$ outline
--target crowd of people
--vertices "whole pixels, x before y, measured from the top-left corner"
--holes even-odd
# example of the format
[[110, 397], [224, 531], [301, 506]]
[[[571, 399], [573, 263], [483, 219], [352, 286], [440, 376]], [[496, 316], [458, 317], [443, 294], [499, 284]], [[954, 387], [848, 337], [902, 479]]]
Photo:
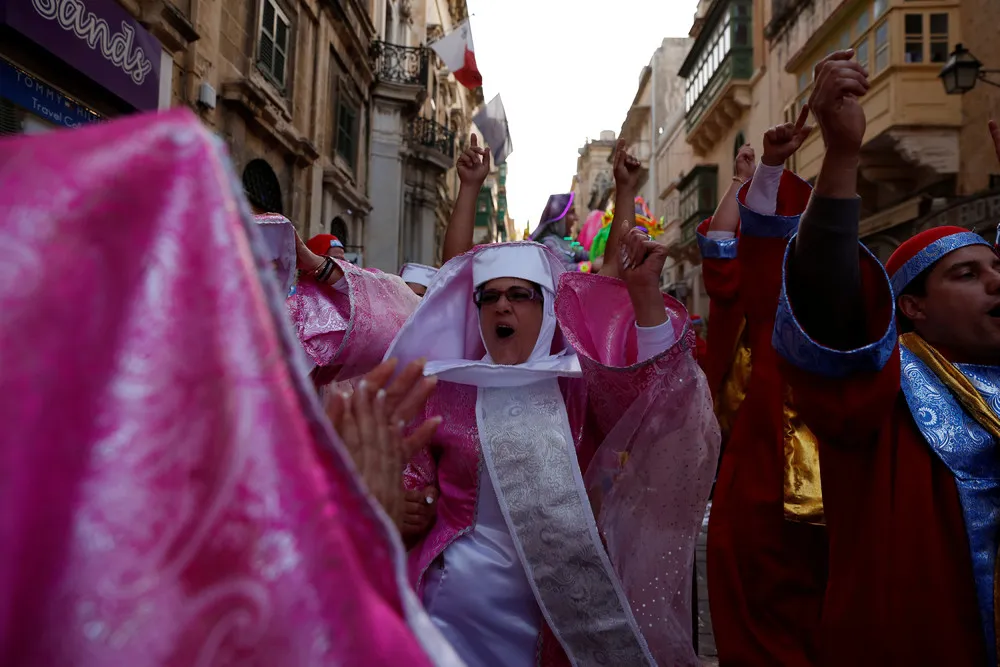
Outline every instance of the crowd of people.
[[[571, 194], [551, 196], [530, 240], [473, 246], [476, 199], [490, 168], [490, 152], [473, 138], [457, 163], [461, 185], [443, 241], [442, 266], [404, 265], [396, 275], [348, 263], [340, 239], [325, 233], [303, 241], [288, 218], [267, 211], [234, 179], [223, 145], [188, 112], [176, 111], [0, 144], [0, 277], [0, 413], [4, 418], [0, 472], [0, 664], [40, 666], [183, 665], [696, 666], [691, 610], [695, 544], [710, 497], [707, 585], [721, 666], [997, 665], [996, 603], [1000, 483], [1000, 258], [994, 244], [963, 228], [935, 227], [904, 242], [884, 266], [859, 242], [858, 176], [869, 74], [844, 50], [818, 63], [813, 93], [797, 120], [766, 131], [759, 163], [750, 144], [737, 154], [732, 185], [697, 235], [711, 304], [707, 343], [683, 304], [658, 289], [668, 249], [653, 238], [660, 229], [638, 194], [641, 167], [620, 142], [614, 157], [614, 205], [579, 222]], [[812, 131], [811, 114], [827, 148], [813, 186], [783, 167]], [[1000, 161], [1000, 128], [989, 127]]]

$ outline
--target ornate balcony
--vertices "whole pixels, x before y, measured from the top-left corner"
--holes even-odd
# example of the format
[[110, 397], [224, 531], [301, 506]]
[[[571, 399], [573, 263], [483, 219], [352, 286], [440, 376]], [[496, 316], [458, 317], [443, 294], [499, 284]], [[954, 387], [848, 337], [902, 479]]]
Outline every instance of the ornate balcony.
[[417, 117], [410, 122], [410, 139], [414, 144], [435, 150], [445, 155], [450, 159], [454, 159], [455, 151], [455, 134], [451, 130], [429, 118]]
[[415, 156], [424, 161], [432, 164], [444, 172], [452, 166], [455, 154], [455, 134], [446, 127], [431, 119], [418, 116], [410, 120], [407, 130], [407, 140]]
[[372, 44], [370, 53], [377, 78], [379, 82], [425, 87], [428, 80], [428, 51], [424, 46], [412, 47], [401, 46], [378, 40], [374, 40]]

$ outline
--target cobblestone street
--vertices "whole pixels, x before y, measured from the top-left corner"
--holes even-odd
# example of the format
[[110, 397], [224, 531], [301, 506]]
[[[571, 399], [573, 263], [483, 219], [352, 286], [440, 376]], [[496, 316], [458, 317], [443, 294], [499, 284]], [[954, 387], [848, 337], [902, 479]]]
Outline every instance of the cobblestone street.
[[697, 541], [696, 556], [698, 635], [697, 640], [698, 655], [702, 658], [703, 665], [710, 666], [718, 665], [717, 653], [708, 601], [707, 574], [707, 530], [709, 514], [711, 509], [711, 502], [709, 502], [704, 517], [701, 531]]

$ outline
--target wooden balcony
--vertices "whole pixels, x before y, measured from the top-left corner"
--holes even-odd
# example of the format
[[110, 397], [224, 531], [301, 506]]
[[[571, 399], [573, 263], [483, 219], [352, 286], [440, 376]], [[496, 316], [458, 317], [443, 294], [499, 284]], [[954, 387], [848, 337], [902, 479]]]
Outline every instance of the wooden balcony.
[[734, 52], [729, 54], [691, 110], [686, 115], [687, 141], [694, 147], [696, 155], [706, 155], [751, 106], [752, 102], [750, 79], [752, 75], [752, 54]]
[[[801, 90], [787, 117], [792, 118], [811, 93], [813, 65], [829, 52], [850, 44], [871, 74], [871, 89], [861, 101], [868, 121], [861, 159], [861, 176], [874, 184], [890, 184], [899, 190], [914, 189], [959, 172], [959, 132], [962, 122], [962, 101], [960, 96], [947, 96], [938, 77], [945, 55], [961, 40], [956, 0], [914, 2], [899, 0], [887, 0], [876, 3], [867, 0], [846, 4], [817, 31], [817, 35], [789, 60], [787, 70], [797, 76]], [[825, 149], [822, 139], [817, 131], [806, 142], [795, 157], [795, 169], [803, 178], [811, 179], [817, 176]]]
[[[960, 97], [946, 95], [937, 76], [940, 66], [891, 66], [876, 78], [872, 87], [862, 103], [867, 119], [867, 128], [862, 153], [862, 176], [873, 182], [906, 180], [912, 178], [914, 168], [932, 171], [941, 175], [956, 174], [959, 168], [959, 133], [962, 117]], [[813, 179], [818, 173], [826, 149], [818, 131], [807, 139], [797, 155], [797, 171], [804, 179]]]

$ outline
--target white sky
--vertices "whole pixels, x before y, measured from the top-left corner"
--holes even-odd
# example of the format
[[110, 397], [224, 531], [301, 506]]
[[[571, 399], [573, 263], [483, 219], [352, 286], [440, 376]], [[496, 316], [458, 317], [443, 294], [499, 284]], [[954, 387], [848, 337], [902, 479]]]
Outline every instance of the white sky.
[[467, 0], [477, 61], [483, 77], [486, 101], [501, 93], [515, 150], [509, 159], [507, 186], [509, 213], [521, 231], [528, 223], [533, 230], [550, 193], [569, 192], [579, 150], [587, 138], [596, 139], [602, 129], [619, 131], [638, 86], [639, 75], [664, 37], [687, 37], [698, 0]]

